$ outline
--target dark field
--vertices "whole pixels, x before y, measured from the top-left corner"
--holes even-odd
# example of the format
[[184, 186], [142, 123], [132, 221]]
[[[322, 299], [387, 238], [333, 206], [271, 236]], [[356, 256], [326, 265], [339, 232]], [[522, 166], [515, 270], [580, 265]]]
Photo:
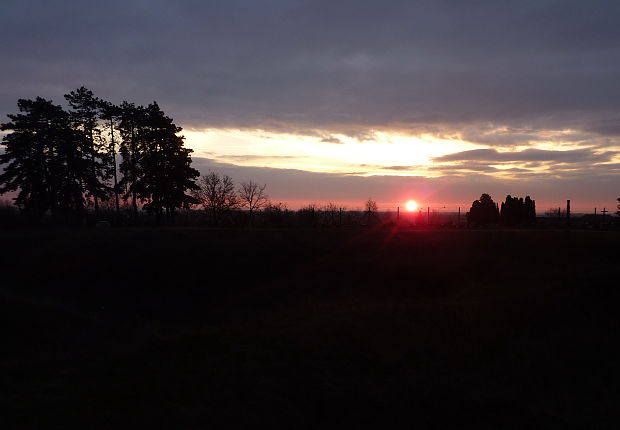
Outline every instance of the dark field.
[[620, 233], [576, 231], [343, 231], [333, 230], [237, 231], [188, 229], [112, 230], [22, 231], [0, 232], [0, 323], [2, 339], [0, 397], [2, 428], [200, 428], [263, 424], [287, 428], [373, 426], [388, 428], [398, 422], [417, 428], [618, 428], [617, 410], [620, 399], [618, 303], [620, 271]]

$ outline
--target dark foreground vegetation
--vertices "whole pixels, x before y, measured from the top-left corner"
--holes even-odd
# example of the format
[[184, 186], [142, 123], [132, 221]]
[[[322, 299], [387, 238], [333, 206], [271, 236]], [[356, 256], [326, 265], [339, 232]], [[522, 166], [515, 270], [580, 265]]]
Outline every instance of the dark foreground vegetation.
[[572, 231], [522, 231], [260, 230], [235, 230], [179, 229], [31, 230], [0, 231], [2, 275], [0, 298], [2, 337], [0, 398], [3, 428], [196, 428], [267, 425], [291, 428], [373, 425], [388, 428], [398, 421], [417, 428], [614, 428], [618, 401], [618, 248], [620, 237], [616, 232]]

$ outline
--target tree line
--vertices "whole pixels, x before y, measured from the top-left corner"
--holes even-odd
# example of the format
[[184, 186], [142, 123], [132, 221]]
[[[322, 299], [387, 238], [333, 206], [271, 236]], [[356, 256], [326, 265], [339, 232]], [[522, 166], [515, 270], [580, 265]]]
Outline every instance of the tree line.
[[[288, 212], [285, 205], [271, 203], [265, 191], [266, 187], [251, 181], [241, 183], [237, 189], [229, 176], [211, 172], [203, 176], [191, 166], [191, 149], [185, 147], [181, 128], [154, 102], [144, 106], [125, 101], [117, 105], [97, 97], [87, 88], [81, 87], [64, 96], [68, 109], [43, 98], [17, 100], [18, 114], [8, 114], [9, 121], [0, 125], [0, 130], [8, 132], [2, 139], [4, 150], [0, 155], [0, 193], [17, 192], [14, 202], [25, 216], [37, 220], [49, 214], [52, 221], [79, 225], [84, 221], [87, 211], [92, 209], [99, 220], [102, 203], [112, 204], [118, 222], [122, 202], [135, 222], [140, 208], [155, 217], [157, 223], [172, 223], [178, 209], [199, 205], [204, 209], [212, 225], [222, 225], [226, 216], [236, 209], [246, 209], [251, 223], [256, 213], [266, 209], [273, 214]], [[536, 223], [535, 201], [528, 196], [524, 198], [507, 196], [501, 207], [486, 193], [472, 204], [467, 216], [468, 223], [475, 225], [501, 224], [510, 226]], [[341, 223], [342, 209], [330, 204], [325, 209], [313, 204], [299, 210], [300, 218], [328, 220], [326, 224], [333, 224], [336, 214]], [[376, 202], [369, 199], [365, 204], [365, 223], [371, 223], [377, 210]]]
[[199, 180], [198, 185], [191, 193], [195, 202], [203, 207], [211, 221], [215, 225], [219, 225], [223, 222], [222, 218], [233, 210], [242, 208], [248, 210], [250, 221], [252, 223], [255, 212], [268, 207], [272, 205], [266, 193], [266, 185], [260, 185], [254, 181], [241, 182], [237, 190], [231, 177], [227, 175], [221, 175], [215, 172], [210, 172], [205, 175], [201, 176]]
[[0, 167], [4, 168], [0, 176], [0, 193], [17, 192], [14, 202], [26, 214], [37, 219], [48, 213], [53, 220], [78, 224], [84, 219], [87, 208], [93, 208], [98, 219], [101, 202], [112, 200], [118, 217], [121, 200], [132, 208], [133, 216], [137, 215], [139, 206], [156, 217], [159, 222], [171, 222], [177, 209], [198, 203], [191, 192], [200, 189], [195, 182], [200, 173], [191, 167], [191, 149], [185, 147], [181, 129], [162, 110], [156, 101], [145, 107], [125, 101], [118, 106], [97, 97], [87, 88], [81, 87], [64, 96], [68, 105], [68, 110], [43, 98], [17, 100], [19, 113], [8, 115], [10, 121], [0, 125], [0, 130], [9, 132], [1, 140], [5, 150], [0, 156]]
[[124, 100], [119, 106], [97, 97], [87, 88], [81, 87], [64, 95], [68, 109], [40, 97], [33, 100], [21, 99], [16, 102], [20, 113], [8, 115], [9, 121], [0, 125], [1, 131], [8, 131], [2, 141], [5, 151], [0, 156], [0, 193], [16, 192], [15, 203], [23, 215], [36, 221], [48, 214], [55, 223], [82, 224], [88, 210], [93, 210], [96, 219], [100, 218], [102, 203], [112, 204], [118, 223], [121, 206], [128, 209], [135, 222], [141, 209], [155, 216], [157, 223], [172, 223], [179, 208], [188, 209], [195, 205], [203, 207], [213, 225], [220, 225], [225, 215], [234, 209], [246, 209], [251, 220], [256, 212], [270, 205], [265, 186], [252, 181], [240, 182], [238, 190], [229, 176], [211, 172], [203, 176], [191, 166], [191, 149], [184, 147], [184, 137], [179, 134], [182, 130], [162, 110], [156, 101], [144, 107]]
[[501, 202], [501, 207], [495, 203], [489, 194], [483, 193], [479, 199], [474, 201], [467, 215], [467, 220], [468, 224], [485, 226], [495, 224], [500, 224], [508, 226], [514, 226], [519, 225], [528, 226], [536, 223], [536, 212], [535, 201], [528, 196], [524, 198], [507, 195], [505, 202]]

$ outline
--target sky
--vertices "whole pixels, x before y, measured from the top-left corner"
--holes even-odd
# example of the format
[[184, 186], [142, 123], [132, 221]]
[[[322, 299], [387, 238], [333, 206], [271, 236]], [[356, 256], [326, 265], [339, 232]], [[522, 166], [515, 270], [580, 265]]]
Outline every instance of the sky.
[[1, 1], [2, 66], [0, 70], [0, 117], [16, 112], [17, 99], [41, 96], [62, 104], [63, 94], [83, 85], [114, 104], [126, 100], [146, 105], [154, 100], [183, 128], [187, 146], [194, 148], [193, 163], [203, 173], [213, 170], [243, 180], [265, 183], [271, 199], [289, 202], [290, 207], [330, 201], [353, 208], [371, 197], [387, 210], [414, 198], [423, 206], [451, 209], [469, 205], [484, 192], [501, 201], [508, 194], [535, 198], [539, 212], [571, 201], [573, 209], [614, 208], [620, 190], [620, 1], [481, 0], [377, 1], [270, 0], [184, 1]]

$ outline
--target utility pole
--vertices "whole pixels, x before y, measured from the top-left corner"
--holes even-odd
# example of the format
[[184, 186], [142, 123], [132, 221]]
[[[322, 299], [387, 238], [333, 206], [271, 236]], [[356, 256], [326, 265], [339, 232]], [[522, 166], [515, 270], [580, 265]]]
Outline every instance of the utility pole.
[[602, 216], [601, 229], [603, 229], [605, 224], [605, 217], [607, 212], [609, 212], [605, 209], [607, 208], [603, 208], [602, 212], [601, 210]]
[[399, 209], [401, 208], [397, 207], [397, 225], [399, 222]]
[[339, 210], [339, 226], [342, 226], [342, 207], [340, 207]]
[[427, 226], [430, 226], [430, 207], [427, 207]]
[[462, 208], [458, 207], [458, 212], [457, 223], [457, 227], [460, 227], [460, 223], [461, 209]]
[[567, 200], [566, 211], [566, 221], [567, 227], [570, 227], [570, 200]]

